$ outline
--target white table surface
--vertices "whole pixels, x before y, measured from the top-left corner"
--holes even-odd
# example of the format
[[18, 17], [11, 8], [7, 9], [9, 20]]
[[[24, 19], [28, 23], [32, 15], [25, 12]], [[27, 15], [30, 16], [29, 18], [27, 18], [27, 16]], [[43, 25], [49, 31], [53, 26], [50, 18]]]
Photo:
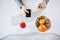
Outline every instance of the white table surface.
[[[23, 29], [20, 28], [19, 25], [12, 26], [11, 21], [11, 17], [14, 16], [19, 15], [17, 14], [23, 13], [23, 11], [19, 9], [19, 8], [14, 0], [0, 0], [0, 39], [9, 34], [23, 34], [28, 33], [35, 32], [34, 26], [33, 29], [32, 26], [34, 25], [33, 22], [27, 23], [27, 28]], [[51, 26], [50, 30], [49, 30], [44, 33], [55, 33], [60, 35], [60, 0], [50, 0], [47, 6], [47, 9], [44, 10], [42, 15], [44, 15], [48, 17], [51, 21]], [[31, 26], [31, 24], [32, 24], [32, 25]], [[28, 28], [28, 26], [29, 26], [29, 27]], [[33, 31], [32, 32], [32, 30], [33, 30]], [[36, 32], [37, 32], [37, 31], [36, 30]]]

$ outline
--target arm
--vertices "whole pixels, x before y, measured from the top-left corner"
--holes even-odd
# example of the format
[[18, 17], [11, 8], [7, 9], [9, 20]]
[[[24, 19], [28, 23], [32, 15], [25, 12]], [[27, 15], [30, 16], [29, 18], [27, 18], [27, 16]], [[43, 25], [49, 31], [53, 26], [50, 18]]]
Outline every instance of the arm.
[[25, 6], [23, 2], [21, 1], [23, 0], [18, 0], [21, 5], [24, 6]]
[[20, 7], [25, 6], [22, 0], [15, 0], [18, 6]]
[[38, 8], [42, 9], [43, 10], [46, 8], [49, 1], [50, 0], [43, 0], [43, 2], [39, 3]]
[[28, 13], [27, 9], [26, 11], [27, 7], [26, 9], [25, 5], [22, 0], [15, 0], [17, 4], [20, 8], [21, 9], [23, 9], [23, 11]]
[[44, 0], [42, 1], [47, 3], [46, 4], [50, 1], [48, 0]]

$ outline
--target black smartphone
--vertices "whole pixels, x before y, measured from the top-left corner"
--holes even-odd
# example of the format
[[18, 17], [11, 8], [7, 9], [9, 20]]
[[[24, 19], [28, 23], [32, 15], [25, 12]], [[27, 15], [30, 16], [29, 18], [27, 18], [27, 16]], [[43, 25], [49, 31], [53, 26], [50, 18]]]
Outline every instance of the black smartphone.
[[26, 17], [31, 17], [31, 9], [27, 9], [27, 11], [30, 13], [26, 13]]

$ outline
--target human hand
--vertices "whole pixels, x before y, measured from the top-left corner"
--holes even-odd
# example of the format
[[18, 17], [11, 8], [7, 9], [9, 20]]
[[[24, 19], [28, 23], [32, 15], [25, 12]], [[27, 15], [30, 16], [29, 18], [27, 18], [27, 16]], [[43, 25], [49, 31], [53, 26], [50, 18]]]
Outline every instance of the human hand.
[[22, 6], [22, 8], [25, 13], [30, 13], [26, 10], [28, 9], [24, 6]]
[[45, 2], [41, 2], [41, 4], [40, 2], [38, 8], [42, 10], [46, 9], [46, 5], [47, 6]]

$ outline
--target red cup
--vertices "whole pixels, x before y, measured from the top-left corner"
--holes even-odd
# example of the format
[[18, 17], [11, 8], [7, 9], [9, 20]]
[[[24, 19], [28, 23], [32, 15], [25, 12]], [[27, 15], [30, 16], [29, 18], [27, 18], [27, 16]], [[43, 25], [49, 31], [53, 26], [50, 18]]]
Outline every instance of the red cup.
[[20, 25], [21, 28], [25, 28], [26, 27], [26, 23], [25, 22], [21, 22]]

